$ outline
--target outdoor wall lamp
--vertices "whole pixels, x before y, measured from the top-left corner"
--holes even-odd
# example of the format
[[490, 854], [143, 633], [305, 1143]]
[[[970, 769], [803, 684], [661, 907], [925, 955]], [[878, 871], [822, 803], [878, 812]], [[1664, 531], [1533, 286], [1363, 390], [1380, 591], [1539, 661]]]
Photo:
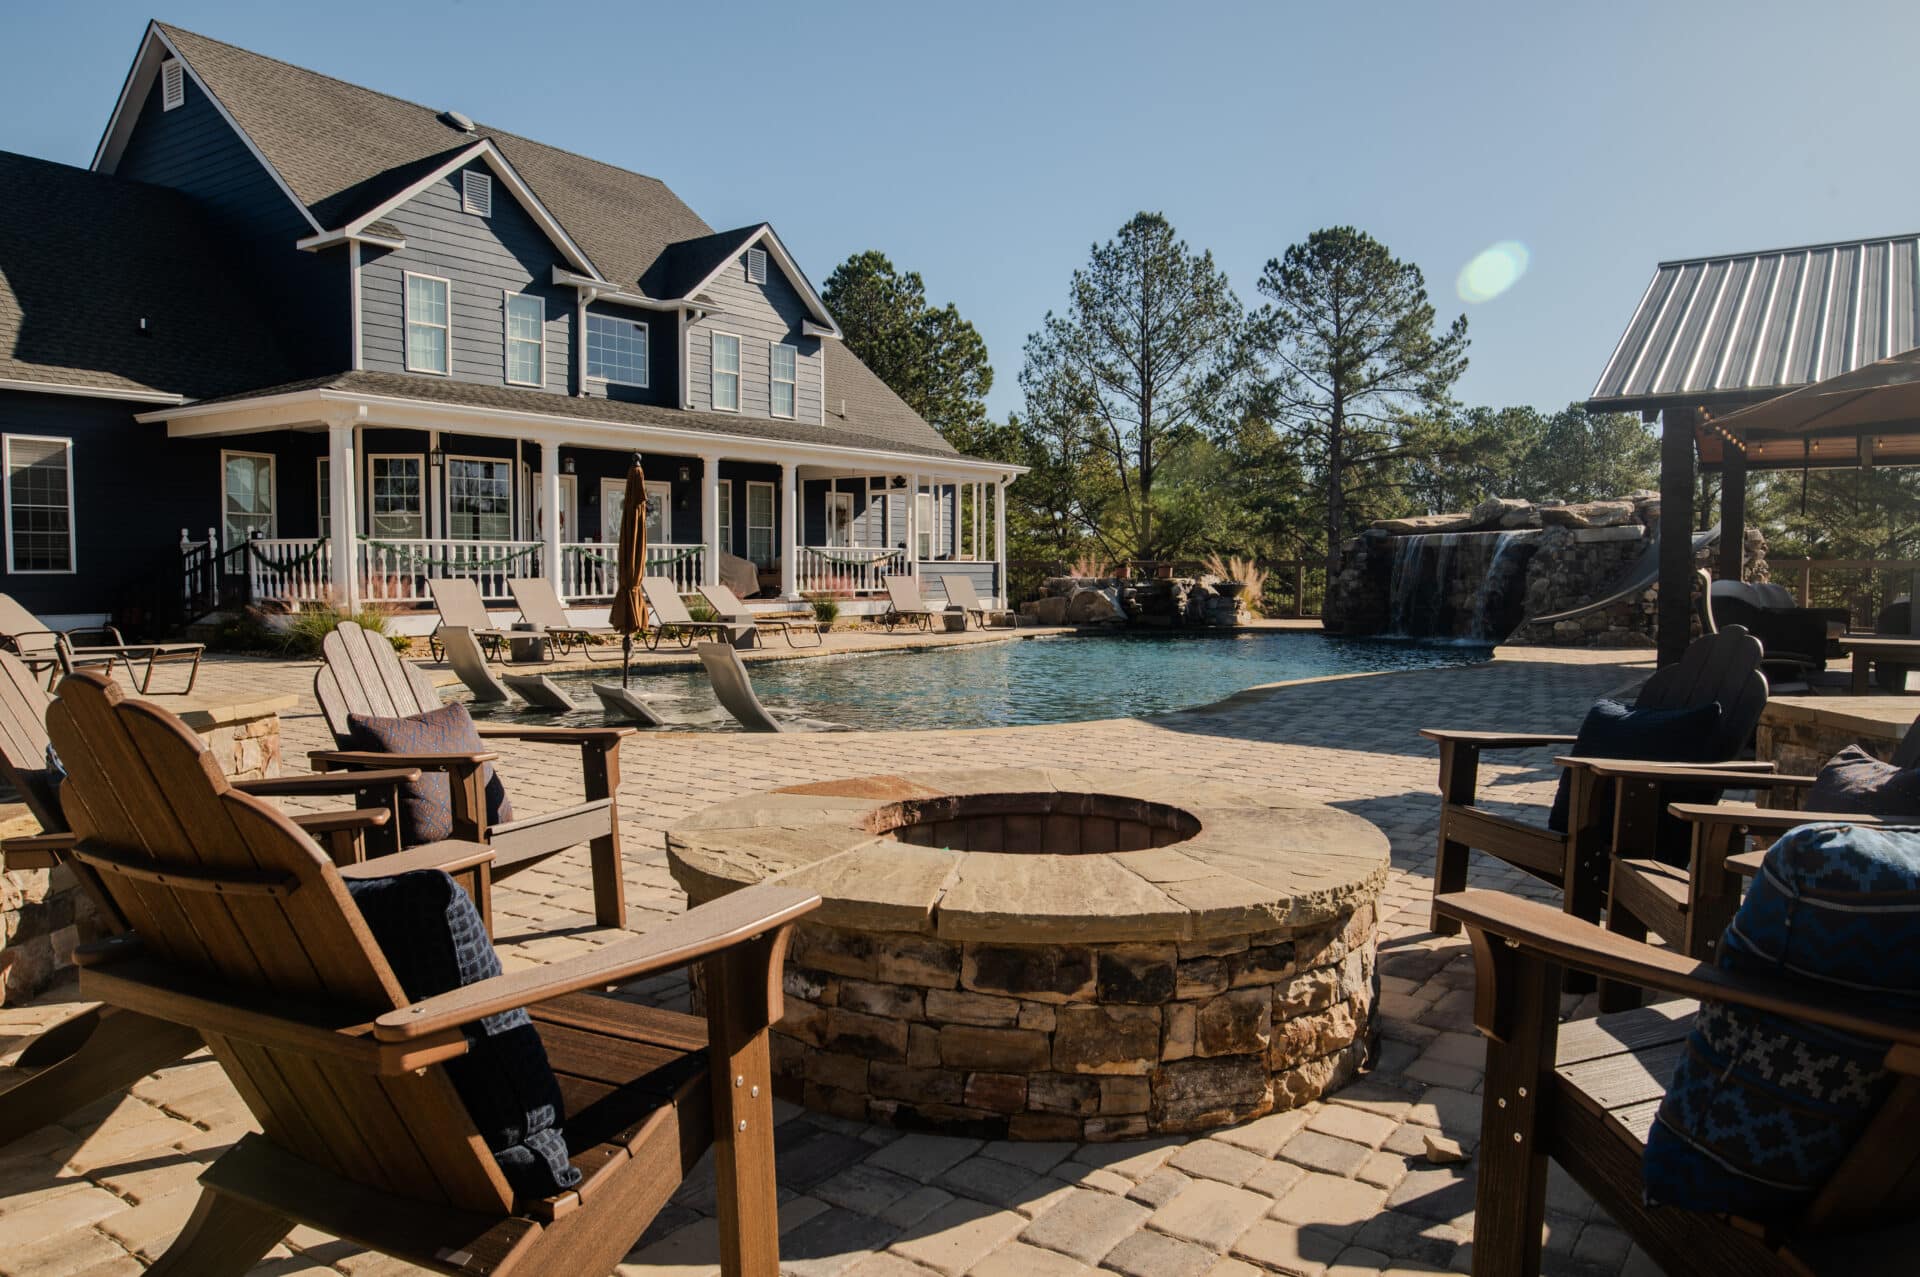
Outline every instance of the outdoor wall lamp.
[[575, 458], [568, 456], [563, 460], [563, 471], [565, 474], [572, 475], [576, 473], [576, 465]]
[[433, 469], [437, 471], [444, 469], [446, 458], [444, 447], [436, 446], [430, 451], [430, 463]]
[[681, 464], [678, 468], [678, 480], [683, 483], [691, 481], [691, 469], [689, 465], [685, 464]]

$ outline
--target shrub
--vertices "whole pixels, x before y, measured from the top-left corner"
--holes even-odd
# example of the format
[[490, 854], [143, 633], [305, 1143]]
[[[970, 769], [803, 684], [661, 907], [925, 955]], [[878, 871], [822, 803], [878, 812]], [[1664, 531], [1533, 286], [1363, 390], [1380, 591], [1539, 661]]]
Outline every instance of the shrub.
[[386, 636], [396, 651], [405, 654], [410, 648], [411, 640], [404, 636], [390, 633], [388, 613], [364, 605], [353, 613], [346, 613], [331, 604], [293, 614], [280, 637], [279, 651], [286, 656], [301, 658], [316, 657], [320, 654], [325, 637], [345, 621], [356, 622], [361, 628]]
[[721, 619], [715, 609], [702, 597], [687, 602], [688, 615], [695, 621], [702, 622], [714, 622]]
[[1082, 552], [1070, 566], [1069, 575], [1073, 577], [1090, 579], [1103, 578], [1110, 574], [1109, 568], [1105, 560], [1095, 555]]
[[1210, 554], [1206, 561], [1206, 568], [1212, 574], [1223, 579], [1241, 582], [1244, 586], [1241, 597], [1250, 614], [1257, 617], [1261, 615], [1268, 572], [1257, 565], [1253, 559], [1234, 556], [1224, 560], [1217, 554]]
[[816, 621], [824, 628], [831, 627], [840, 614], [840, 603], [831, 593], [817, 592], [806, 596], [811, 607]]

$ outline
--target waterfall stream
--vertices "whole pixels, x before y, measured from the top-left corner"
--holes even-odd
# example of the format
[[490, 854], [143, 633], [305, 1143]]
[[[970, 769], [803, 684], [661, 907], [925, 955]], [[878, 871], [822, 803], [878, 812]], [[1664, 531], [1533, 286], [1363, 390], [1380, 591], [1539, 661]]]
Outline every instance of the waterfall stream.
[[1411, 638], [1453, 638], [1498, 643], [1512, 626], [1519, 593], [1524, 587], [1524, 569], [1539, 534], [1535, 529], [1479, 533], [1433, 533], [1395, 537], [1388, 585], [1389, 635]]

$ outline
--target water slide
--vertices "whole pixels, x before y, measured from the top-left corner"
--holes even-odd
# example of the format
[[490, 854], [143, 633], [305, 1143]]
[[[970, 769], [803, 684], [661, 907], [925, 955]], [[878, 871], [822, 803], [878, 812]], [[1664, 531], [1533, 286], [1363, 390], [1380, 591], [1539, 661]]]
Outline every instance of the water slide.
[[[1578, 617], [1641, 593], [1654, 586], [1658, 582], [1660, 538], [1657, 533], [1647, 541], [1641, 554], [1605, 594], [1576, 607], [1548, 615], [1527, 618], [1524, 624], [1550, 624]], [[1693, 534], [1692, 543], [1696, 560], [1701, 551], [1716, 544], [1721, 533], [1718, 524], [1707, 531]]]

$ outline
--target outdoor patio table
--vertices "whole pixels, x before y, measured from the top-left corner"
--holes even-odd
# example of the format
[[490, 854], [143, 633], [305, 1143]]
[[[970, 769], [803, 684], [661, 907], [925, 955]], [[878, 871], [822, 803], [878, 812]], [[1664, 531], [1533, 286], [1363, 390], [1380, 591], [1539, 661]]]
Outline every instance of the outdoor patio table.
[[[1920, 665], [1920, 639], [1862, 635], [1841, 637], [1837, 641], [1841, 649], [1852, 657], [1851, 691], [1855, 696], [1869, 693], [1871, 665], [1876, 661], [1891, 665], [1909, 666]], [[1899, 687], [1893, 690], [1904, 690], [1904, 674]]]

